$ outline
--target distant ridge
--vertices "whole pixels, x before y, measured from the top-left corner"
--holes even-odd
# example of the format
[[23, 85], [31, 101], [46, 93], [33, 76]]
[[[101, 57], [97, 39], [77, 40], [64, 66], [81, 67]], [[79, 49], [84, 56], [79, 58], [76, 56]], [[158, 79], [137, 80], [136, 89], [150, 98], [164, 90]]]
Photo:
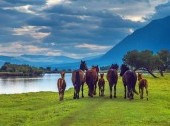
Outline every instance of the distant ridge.
[[170, 16], [164, 18], [151, 21], [149, 24], [144, 27], [137, 30], [135, 32], [128, 36], [119, 43], [100, 58], [103, 60], [107, 63], [114, 63], [112, 62], [122, 63], [122, 59], [123, 57], [128, 51], [133, 50], [147, 50], [145, 49], [151, 50], [155, 52], [157, 52], [162, 49], [166, 49], [170, 50]]

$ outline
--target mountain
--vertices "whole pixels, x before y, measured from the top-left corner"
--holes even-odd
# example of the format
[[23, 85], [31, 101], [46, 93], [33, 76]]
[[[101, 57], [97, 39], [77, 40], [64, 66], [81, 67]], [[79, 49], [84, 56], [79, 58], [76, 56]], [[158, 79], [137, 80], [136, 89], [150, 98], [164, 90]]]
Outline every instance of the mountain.
[[53, 64], [60, 64], [67, 63], [71, 63], [79, 61], [79, 60], [63, 56], [52, 56], [36, 55], [22, 55], [20, 56], [16, 56], [12, 57], [8, 56], [0, 56], [0, 66], [4, 64], [4, 62], [8, 62], [18, 64], [28, 64], [32, 66], [43, 67], [49, 66]]
[[149, 24], [144, 27], [137, 30], [130, 35], [128, 36], [115, 46], [104, 55], [101, 58], [102, 61], [105, 61], [106, 64], [113, 63], [122, 63], [122, 59], [123, 57], [127, 52], [128, 51], [135, 50], [139, 50], [139, 51], [148, 49], [149, 50], [153, 50], [151, 51], [157, 52], [162, 49], [166, 49], [170, 50], [170, 16], [164, 18], [151, 21]]

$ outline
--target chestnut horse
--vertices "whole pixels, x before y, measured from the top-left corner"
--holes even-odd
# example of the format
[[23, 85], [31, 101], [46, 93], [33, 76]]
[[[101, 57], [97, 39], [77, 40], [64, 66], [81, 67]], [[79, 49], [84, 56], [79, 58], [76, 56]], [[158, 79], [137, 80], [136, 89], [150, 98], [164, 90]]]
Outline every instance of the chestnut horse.
[[99, 96], [104, 96], [105, 85], [104, 74], [105, 73], [101, 73], [100, 76], [100, 78], [98, 82], [99, 92]]
[[86, 82], [88, 86], [89, 89], [88, 94], [90, 97], [93, 97], [93, 95], [96, 95], [96, 90], [97, 86], [98, 76], [99, 69], [98, 65], [96, 66], [92, 66], [92, 69], [91, 69], [87, 71], [86, 72]]
[[117, 71], [119, 67], [117, 64], [112, 64], [110, 68], [107, 73], [107, 79], [109, 83], [110, 91], [110, 98], [112, 98], [112, 88], [114, 84], [114, 98], [116, 98], [116, 88], [118, 77], [118, 72]]
[[65, 76], [65, 72], [61, 72], [60, 75], [61, 73], [61, 78], [58, 79], [57, 84], [59, 95], [59, 99], [61, 102], [64, 98], [64, 92], [66, 87], [66, 83], [64, 78]]
[[127, 88], [128, 92], [127, 90], [127, 95], [129, 99], [133, 99], [134, 97], [134, 93], [138, 94], [136, 90], [135, 89], [136, 82], [137, 80], [137, 76], [135, 72], [131, 70], [130, 70], [128, 66], [124, 64], [122, 64], [121, 69], [120, 76], [122, 76], [122, 80], [124, 85], [125, 94], [124, 95], [125, 100], [126, 98], [126, 86]]
[[142, 78], [142, 73], [138, 73], [139, 89], [140, 97], [140, 99], [143, 99], [143, 93], [145, 87], [147, 98], [148, 101], [148, 81], [147, 80]]
[[82, 93], [82, 99], [84, 97], [83, 90], [85, 79], [85, 75], [84, 71], [87, 70], [88, 70], [87, 67], [86, 62], [81, 60], [80, 67], [81, 68], [72, 72], [72, 81], [74, 88], [74, 94], [73, 98], [76, 99], [76, 98], [79, 99], [79, 95], [80, 89], [81, 87]]

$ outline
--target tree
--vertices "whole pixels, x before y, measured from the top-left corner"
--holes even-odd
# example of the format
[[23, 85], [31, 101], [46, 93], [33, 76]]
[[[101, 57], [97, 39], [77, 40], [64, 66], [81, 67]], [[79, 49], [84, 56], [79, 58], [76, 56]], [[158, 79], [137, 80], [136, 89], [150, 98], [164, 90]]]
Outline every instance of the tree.
[[145, 50], [140, 52], [136, 50], [131, 51], [127, 52], [127, 53], [123, 58], [123, 62], [128, 65], [132, 67], [134, 71], [138, 70], [139, 69], [144, 69], [148, 71], [153, 77], [157, 78], [158, 77], [153, 74], [153, 70], [154, 70], [158, 68], [159, 65], [160, 67], [161, 62], [159, 56], [155, 55], [154, 54], [153, 52], [149, 50]]
[[161, 50], [157, 53], [161, 61], [161, 63], [159, 67], [158, 68], [159, 71], [162, 77], [163, 75], [164, 77], [163, 72], [164, 71], [170, 66], [170, 51], [166, 50]]

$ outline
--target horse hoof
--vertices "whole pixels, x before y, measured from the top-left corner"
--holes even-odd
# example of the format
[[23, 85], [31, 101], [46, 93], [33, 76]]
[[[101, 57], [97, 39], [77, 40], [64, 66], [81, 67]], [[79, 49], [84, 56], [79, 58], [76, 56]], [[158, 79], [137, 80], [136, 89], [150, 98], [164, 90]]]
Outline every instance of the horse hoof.
[[115, 95], [114, 98], [117, 98]]
[[81, 97], [84, 98], [84, 96]]
[[74, 99], [76, 99], [75, 95], [73, 98]]
[[110, 95], [110, 98], [112, 98], [112, 95]]

